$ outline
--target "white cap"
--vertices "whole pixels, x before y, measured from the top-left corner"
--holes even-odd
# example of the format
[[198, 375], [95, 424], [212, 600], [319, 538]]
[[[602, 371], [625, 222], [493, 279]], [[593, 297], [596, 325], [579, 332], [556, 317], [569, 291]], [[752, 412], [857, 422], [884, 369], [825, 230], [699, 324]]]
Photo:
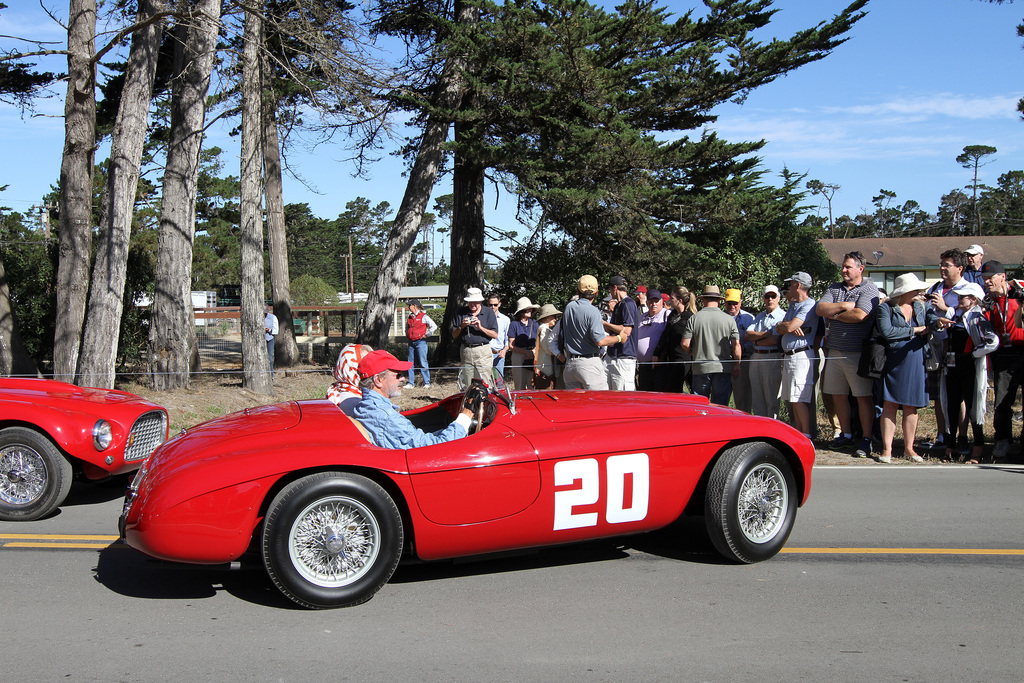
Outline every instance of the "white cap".
[[777, 295], [780, 293], [778, 287], [774, 285], [769, 285], [764, 288], [763, 294], [773, 293]]
[[976, 244], [972, 244], [963, 252], [971, 255], [984, 255], [984, 249], [980, 245]]
[[981, 286], [974, 282], [969, 282], [964, 285], [956, 290], [955, 290], [958, 296], [970, 295], [973, 296], [980, 301], [985, 298], [985, 293]]

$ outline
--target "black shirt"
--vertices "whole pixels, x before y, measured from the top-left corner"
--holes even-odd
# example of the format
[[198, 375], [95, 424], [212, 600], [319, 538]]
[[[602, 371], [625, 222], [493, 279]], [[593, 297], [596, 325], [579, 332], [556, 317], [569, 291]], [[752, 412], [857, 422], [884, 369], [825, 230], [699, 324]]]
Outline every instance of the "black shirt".
[[[462, 343], [468, 346], [474, 346], [482, 344], [489, 344], [492, 338], [488, 336], [471, 324], [464, 329], [457, 339]], [[482, 307], [477, 315], [482, 328], [486, 328], [497, 334], [498, 329], [497, 320], [493, 310], [488, 307]], [[464, 318], [472, 316], [468, 306], [459, 308], [453, 320], [451, 329], [454, 331], [460, 327]]]

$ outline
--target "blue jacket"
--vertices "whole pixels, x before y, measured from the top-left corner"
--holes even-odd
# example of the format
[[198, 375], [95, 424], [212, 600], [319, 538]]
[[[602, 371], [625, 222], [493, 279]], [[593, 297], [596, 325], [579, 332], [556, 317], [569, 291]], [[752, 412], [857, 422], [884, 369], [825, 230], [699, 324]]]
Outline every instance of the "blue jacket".
[[372, 389], [362, 388], [362, 398], [352, 411], [352, 416], [361, 422], [369, 433], [375, 445], [385, 448], [396, 449], [416, 448], [445, 442], [465, 437], [467, 433], [463, 426], [455, 422], [450, 423], [447, 427], [430, 435], [412, 424], [391, 401]]

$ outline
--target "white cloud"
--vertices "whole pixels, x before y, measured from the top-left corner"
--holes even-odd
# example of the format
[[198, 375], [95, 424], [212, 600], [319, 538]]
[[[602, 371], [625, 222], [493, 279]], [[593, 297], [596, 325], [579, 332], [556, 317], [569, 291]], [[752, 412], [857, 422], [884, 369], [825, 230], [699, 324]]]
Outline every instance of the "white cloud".
[[925, 118], [938, 115], [955, 118], [972, 119], [996, 119], [1003, 118], [1016, 119], [1018, 115], [1016, 107], [1021, 94], [984, 97], [970, 97], [947, 93], [905, 98], [870, 104], [839, 108], [835, 107], [822, 108], [824, 113], [854, 114], [865, 116], [881, 116], [889, 114], [911, 115], [916, 117]]

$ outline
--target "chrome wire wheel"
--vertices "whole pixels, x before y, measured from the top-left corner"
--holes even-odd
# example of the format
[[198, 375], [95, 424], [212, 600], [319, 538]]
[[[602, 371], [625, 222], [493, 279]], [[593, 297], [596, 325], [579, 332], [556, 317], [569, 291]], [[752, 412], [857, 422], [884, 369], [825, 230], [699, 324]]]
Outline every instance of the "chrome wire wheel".
[[774, 445], [756, 441], [738, 444], [724, 451], [715, 464], [709, 477], [705, 500], [706, 526], [714, 546], [726, 559], [746, 563], [758, 562], [771, 558], [782, 549], [793, 527], [800, 493], [795, 481], [791, 464]]
[[47, 474], [46, 462], [40, 453], [27, 446], [18, 444], [0, 448], [0, 501], [7, 505], [18, 506], [28, 505], [38, 500], [43, 494], [46, 488]]
[[361, 502], [346, 496], [332, 496], [313, 501], [297, 515], [288, 535], [288, 554], [294, 569], [306, 580], [315, 585], [326, 588], [346, 586], [357, 581], [373, 567], [380, 550], [381, 538], [380, 524], [369, 508]]
[[774, 464], [759, 464], [749, 472], [741, 484], [737, 503], [740, 529], [746, 538], [755, 543], [765, 543], [774, 538], [783, 527], [789, 502], [789, 493], [783, 473]]

